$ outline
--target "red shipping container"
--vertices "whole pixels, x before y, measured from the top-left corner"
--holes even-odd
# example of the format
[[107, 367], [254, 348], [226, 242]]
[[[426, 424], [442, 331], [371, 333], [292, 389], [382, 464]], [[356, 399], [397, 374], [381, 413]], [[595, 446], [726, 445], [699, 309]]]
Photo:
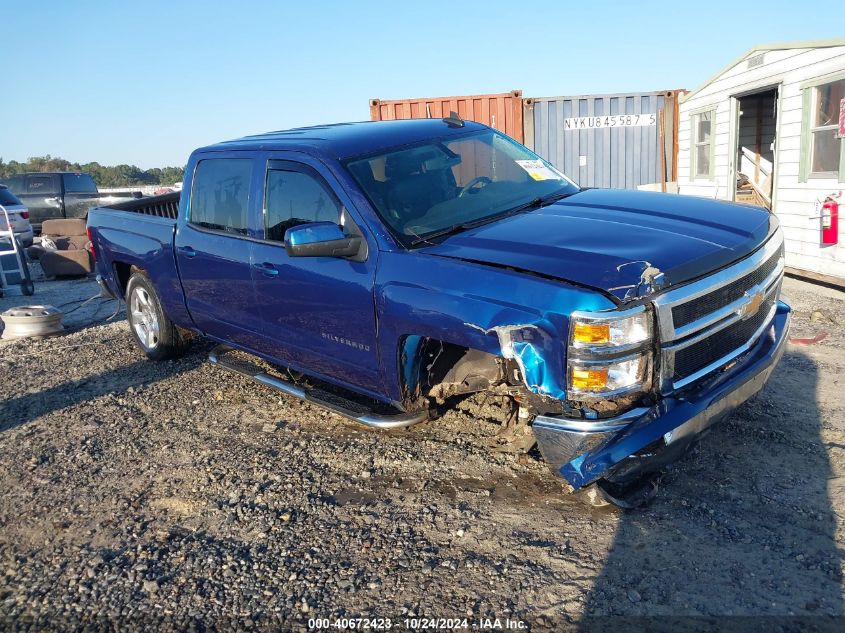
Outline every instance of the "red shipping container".
[[465, 96], [391, 100], [370, 99], [370, 109], [371, 119], [375, 121], [420, 118], [440, 118], [447, 117], [451, 111], [455, 111], [462, 119], [482, 123], [501, 131], [521, 143], [524, 141], [523, 122], [523, 99], [521, 90], [515, 90], [508, 93]]

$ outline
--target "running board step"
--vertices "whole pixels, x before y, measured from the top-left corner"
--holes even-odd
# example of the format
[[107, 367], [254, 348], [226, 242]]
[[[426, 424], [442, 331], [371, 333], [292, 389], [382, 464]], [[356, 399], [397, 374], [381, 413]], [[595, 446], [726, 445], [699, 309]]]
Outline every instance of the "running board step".
[[249, 377], [257, 382], [302, 400], [316, 404], [340, 415], [369, 426], [384, 429], [404, 428], [427, 420], [429, 416], [426, 410], [408, 413], [400, 412], [393, 414], [381, 414], [370, 412], [354, 411], [361, 406], [334, 393], [323, 392], [334, 401], [316, 396], [322, 389], [307, 391], [293, 384], [266, 372], [258, 366], [248, 361], [225, 356], [235, 349], [224, 345], [219, 345], [210, 352], [208, 358], [211, 363], [233, 372]]

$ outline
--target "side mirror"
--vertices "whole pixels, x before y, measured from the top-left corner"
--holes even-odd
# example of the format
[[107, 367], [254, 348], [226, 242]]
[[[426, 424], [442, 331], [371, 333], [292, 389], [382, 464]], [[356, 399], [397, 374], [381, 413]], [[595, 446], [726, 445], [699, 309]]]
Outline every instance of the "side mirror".
[[288, 255], [292, 257], [326, 257], [353, 258], [357, 259], [362, 249], [363, 238], [359, 236], [346, 236], [339, 225], [331, 222], [312, 222], [292, 227], [285, 232], [284, 243]]

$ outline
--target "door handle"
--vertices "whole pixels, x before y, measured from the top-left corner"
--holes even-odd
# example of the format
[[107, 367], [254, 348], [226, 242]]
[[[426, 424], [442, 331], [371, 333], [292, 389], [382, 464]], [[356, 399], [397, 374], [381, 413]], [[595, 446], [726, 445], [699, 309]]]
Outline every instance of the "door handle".
[[197, 252], [193, 248], [189, 246], [185, 246], [178, 249], [184, 256], [188, 258], [192, 258], [196, 256]]
[[279, 270], [274, 267], [271, 263], [265, 262], [263, 263], [259, 263], [253, 264], [253, 268], [261, 272], [264, 276], [272, 278], [279, 276]]

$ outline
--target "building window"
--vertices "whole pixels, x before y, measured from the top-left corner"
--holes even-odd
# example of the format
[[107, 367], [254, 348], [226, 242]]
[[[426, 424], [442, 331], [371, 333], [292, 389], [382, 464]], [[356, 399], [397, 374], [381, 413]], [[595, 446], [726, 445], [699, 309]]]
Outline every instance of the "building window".
[[804, 87], [804, 102], [803, 107], [800, 181], [806, 182], [808, 177], [815, 177], [837, 179], [841, 182], [845, 179], [845, 144], [838, 136], [838, 126], [841, 103], [845, 97], [845, 78], [838, 79]]
[[813, 104], [810, 133], [810, 174], [819, 174], [832, 175], [839, 171], [841, 139], [837, 138], [840, 103], [845, 96], [845, 79], [813, 88], [812, 100]]
[[714, 173], [714, 153], [715, 109], [711, 109], [692, 114], [691, 145], [691, 179], [713, 179]]

